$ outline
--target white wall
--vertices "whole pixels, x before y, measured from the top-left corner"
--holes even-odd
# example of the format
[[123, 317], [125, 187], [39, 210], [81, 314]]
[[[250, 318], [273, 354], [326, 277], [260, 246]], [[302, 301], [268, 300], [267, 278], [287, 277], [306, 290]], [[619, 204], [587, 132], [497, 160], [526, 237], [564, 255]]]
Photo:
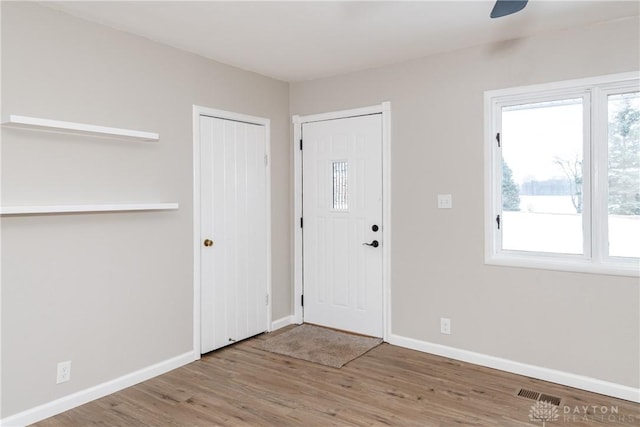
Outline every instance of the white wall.
[[[639, 63], [638, 21], [637, 17], [542, 36], [471, 48], [368, 71], [290, 85], [291, 114], [304, 115], [359, 107], [391, 101], [392, 114], [392, 334], [575, 374], [631, 387], [640, 387], [640, 321], [639, 284], [637, 278], [620, 277], [489, 266], [484, 265], [483, 206], [483, 93], [487, 90], [637, 70]], [[436, 210], [436, 195], [440, 193], [452, 193], [454, 209]], [[439, 334], [440, 316], [452, 318], [452, 336]]]
[[[2, 395], [0, 419], [191, 351], [193, 310], [192, 233], [192, 104], [270, 118], [272, 133], [273, 319], [291, 314], [290, 247], [290, 205], [288, 85], [69, 16], [32, 3], [2, 2], [2, 113], [23, 115], [158, 132], [161, 141], [152, 143], [124, 142], [2, 128], [2, 205], [145, 201], [179, 201], [180, 211], [11, 217], [2, 217]], [[72, 360], [71, 382], [55, 385], [56, 363], [65, 360]]]

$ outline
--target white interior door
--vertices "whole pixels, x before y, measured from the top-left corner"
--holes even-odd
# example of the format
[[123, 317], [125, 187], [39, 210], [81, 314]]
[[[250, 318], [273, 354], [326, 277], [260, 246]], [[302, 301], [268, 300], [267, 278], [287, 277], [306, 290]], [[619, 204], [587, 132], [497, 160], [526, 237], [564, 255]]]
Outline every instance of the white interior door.
[[372, 115], [307, 123], [302, 124], [303, 153], [303, 269], [304, 321], [330, 327], [378, 337], [383, 337], [383, 310], [382, 247], [384, 243], [382, 226], [382, 114]]
[[268, 330], [267, 306], [268, 302], [268, 252], [266, 138], [265, 126], [218, 118], [200, 116], [200, 129], [201, 247], [201, 352], [205, 353]]

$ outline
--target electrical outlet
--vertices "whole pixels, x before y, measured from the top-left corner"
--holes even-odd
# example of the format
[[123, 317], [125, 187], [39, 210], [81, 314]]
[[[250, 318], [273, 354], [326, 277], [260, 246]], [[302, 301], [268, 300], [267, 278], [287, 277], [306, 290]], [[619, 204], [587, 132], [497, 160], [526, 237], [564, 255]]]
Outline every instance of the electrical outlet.
[[440, 327], [442, 335], [443, 334], [451, 334], [451, 322], [449, 318], [447, 318], [441, 317], [441, 322]]
[[441, 209], [451, 209], [452, 207], [452, 195], [450, 194], [438, 194], [437, 199], [438, 208]]
[[67, 361], [63, 362], [59, 362], [57, 365], [57, 379], [56, 383], [58, 384], [69, 381], [70, 380], [71, 368], [71, 361]]

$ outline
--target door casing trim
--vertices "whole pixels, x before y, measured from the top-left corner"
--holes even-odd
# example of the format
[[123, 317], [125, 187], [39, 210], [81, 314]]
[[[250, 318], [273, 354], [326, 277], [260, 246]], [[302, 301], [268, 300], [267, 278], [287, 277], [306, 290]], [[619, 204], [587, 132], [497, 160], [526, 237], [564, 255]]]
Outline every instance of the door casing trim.
[[391, 103], [387, 101], [376, 105], [365, 107], [304, 116], [292, 115], [293, 131], [294, 194], [293, 217], [293, 245], [294, 261], [293, 265], [294, 291], [292, 304], [294, 309], [293, 318], [294, 322], [299, 324], [303, 322], [303, 310], [301, 304], [301, 299], [303, 288], [302, 228], [300, 226], [300, 219], [302, 215], [302, 152], [299, 145], [302, 134], [302, 124], [307, 123], [375, 114], [382, 114], [382, 148], [383, 212], [382, 229], [384, 233], [384, 241], [382, 247], [383, 255], [383, 339], [387, 341], [391, 334], [391, 200]]
[[200, 118], [204, 116], [236, 121], [265, 126], [265, 150], [267, 158], [266, 167], [266, 213], [267, 263], [267, 292], [268, 296], [266, 325], [269, 332], [272, 327], [272, 262], [271, 205], [271, 176], [270, 135], [270, 119], [210, 108], [197, 105], [193, 105], [193, 232], [193, 354], [195, 360], [200, 359], [201, 353], [201, 304], [200, 250], [201, 238], [200, 220], [201, 198], [200, 143]]

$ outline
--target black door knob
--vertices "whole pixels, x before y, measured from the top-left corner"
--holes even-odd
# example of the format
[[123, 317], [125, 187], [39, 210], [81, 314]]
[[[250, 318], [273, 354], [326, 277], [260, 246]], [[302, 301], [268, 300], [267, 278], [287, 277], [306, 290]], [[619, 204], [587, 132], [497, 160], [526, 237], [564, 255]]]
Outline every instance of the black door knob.
[[377, 225], [373, 225], [371, 228], [373, 232], [377, 232], [379, 230], [379, 226]]
[[377, 248], [379, 246], [379, 242], [376, 240], [374, 240], [370, 243], [363, 243], [363, 245], [375, 247], [373, 248]]

